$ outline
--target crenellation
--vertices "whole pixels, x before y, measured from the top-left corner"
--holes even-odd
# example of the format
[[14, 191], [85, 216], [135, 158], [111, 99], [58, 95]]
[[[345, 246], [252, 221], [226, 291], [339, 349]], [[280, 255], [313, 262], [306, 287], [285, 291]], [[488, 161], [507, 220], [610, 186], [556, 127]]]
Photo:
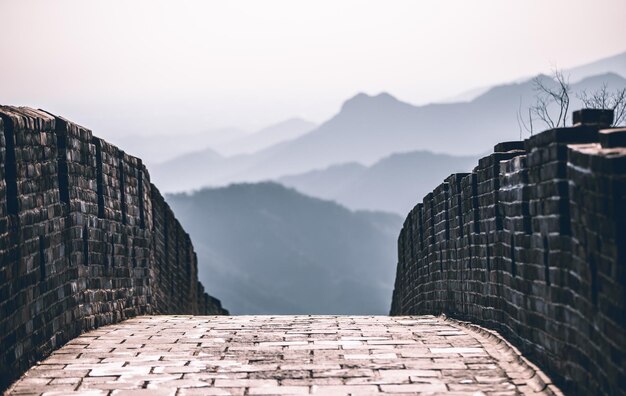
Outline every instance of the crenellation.
[[[626, 382], [626, 373], [621, 357], [625, 355], [626, 345], [623, 335], [626, 329], [626, 148], [622, 139], [626, 130], [617, 128], [607, 129], [607, 111], [593, 112], [576, 113], [574, 127], [553, 129], [533, 136], [523, 142], [505, 142], [494, 146], [494, 153], [481, 159], [471, 174], [453, 175], [444, 181], [448, 186], [448, 205], [442, 205], [438, 198], [442, 189], [441, 185], [424, 199], [425, 219], [438, 219], [436, 230], [442, 233], [442, 219], [448, 218], [450, 239], [437, 238], [440, 271], [419, 272], [419, 268], [433, 266], [432, 255], [417, 255], [407, 271], [408, 252], [419, 246], [418, 238], [406, 238], [408, 227], [406, 222], [399, 237], [398, 267], [391, 314], [448, 314], [497, 329], [534, 361], [553, 375], [564, 391], [579, 394], [619, 394]], [[406, 220], [411, 223], [414, 217], [411, 213]], [[424, 235], [430, 237], [428, 223]]]
[[[149, 175], [141, 160], [92, 135], [91, 131], [62, 118], [40, 110], [0, 106], [0, 372], [0, 390], [34, 363], [84, 331], [142, 314], [224, 314], [218, 299], [213, 301], [198, 285], [196, 256], [190, 240], [157, 190], [150, 182]], [[167, 273], [175, 282], [174, 287], [165, 286], [158, 278]], [[172, 244], [178, 236], [181, 242], [179, 256]], [[169, 243], [170, 255], [163, 255], [164, 237]], [[164, 223], [161, 212], [168, 218]]]

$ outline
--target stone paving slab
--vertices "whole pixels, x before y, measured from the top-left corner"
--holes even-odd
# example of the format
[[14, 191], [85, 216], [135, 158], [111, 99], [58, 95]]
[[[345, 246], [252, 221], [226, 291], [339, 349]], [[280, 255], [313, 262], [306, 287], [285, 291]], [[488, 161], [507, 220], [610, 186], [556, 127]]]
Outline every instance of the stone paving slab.
[[433, 316], [396, 317], [374, 316], [143, 316], [88, 332], [73, 340], [33, 367], [7, 391], [7, 395], [177, 395], [297, 395], [306, 394], [329, 395], [408, 395], [423, 394], [476, 395], [561, 394], [547, 377], [495, 333], [470, 324]]

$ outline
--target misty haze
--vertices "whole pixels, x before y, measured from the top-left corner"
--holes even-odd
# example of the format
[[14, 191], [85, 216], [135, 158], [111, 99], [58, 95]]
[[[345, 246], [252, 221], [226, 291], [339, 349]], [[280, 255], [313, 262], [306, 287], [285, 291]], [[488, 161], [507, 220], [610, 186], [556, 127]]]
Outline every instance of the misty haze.
[[[517, 140], [531, 135], [517, 118], [520, 105], [529, 107], [535, 95], [533, 78], [491, 87], [468, 101], [416, 106], [401, 102], [387, 93], [371, 96], [362, 93], [346, 100], [337, 115], [306, 132], [295, 128], [288, 138], [252, 153], [224, 155], [210, 148], [185, 154], [152, 166], [152, 177], [168, 194], [166, 198], [192, 236], [201, 262], [210, 263], [208, 272], [200, 272], [200, 279], [236, 313], [265, 314], [321, 313], [386, 314], [393, 284], [397, 232], [401, 228], [403, 216], [411, 210], [416, 201], [452, 173], [469, 171], [502, 140]], [[626, 89], [626, 57], [625, 53], [572, 69], [569, 73], [580, 78], [571, 83], [573, 110], [583, 106], [577, 95], [606, 87], [616, 91]], [[551, 83], [551, 76], [540, 75], [534, 78]], [[255, 133], [248, 138], [256, 141]]]
[[626, 9], [625, 0], [391, 0], [227, 0], [0, 0], [0, 394], [5, 396], [364, 395], [626, 395]]
[[[525, 139], [532, 134], [519, 119], [536, 100], [535, 79], [551, 85], [554, 67], [565, 74], [571, 87], [570, 112], [583, 107], [579, 94], [606, 87], [612, 91], [626, 88], [626, 53], [620, 38], [626, 37], [623, 21], [615, 16], [626, 14], [623, 2], [612, 2], [604, 7], [562, 2], [522, 2], [503, 5], [493, 1], [425, 5], [409, 2], [365, 4], [354, 1], [294, 5], [289, 2], [211, 4], [199, 2], [141, 2], [87, 5], [64, 0], [57, 5], [31, 1], [2, 3], [3, 24], [0, 103], [38, 107], [81, 123], [146, 164], [153, 183], [160, 189], [197, 249], [199, 280], [234, 314], [298, 313], [387, 314], [390, 306], [397, 259], [397, 238], [405, 217], [415, 204], [451, 173], [471, 171], [498, 142]], [[571, 30], [568, 22], [585, 15], [586, 29]], [[33, 25], [48, 27], [38, 35], [19, 24], [26, 19]], [[566, 25], [568, 38], [563, 39], [554, 34]], [[536, 121], [534, 133], [547, 128]], [[507, 24], [494, 35], [495, 26]], [[552, 16], [566, 12], [567, 18]]]

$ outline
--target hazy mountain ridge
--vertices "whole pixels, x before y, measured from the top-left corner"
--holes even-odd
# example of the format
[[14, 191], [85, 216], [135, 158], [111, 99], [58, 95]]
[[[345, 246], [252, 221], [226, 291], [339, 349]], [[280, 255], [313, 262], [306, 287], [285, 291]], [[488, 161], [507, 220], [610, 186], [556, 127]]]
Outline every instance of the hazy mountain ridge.
[[610, 73], [618, 74], [618, 75], [626, 79], [626, 52], [625, 52], [589, 63], [571, 68], [565, 70], [565, 74], [569, 77], [571, 82], [577, 82], [581, 80], [592, 76]]
[[295, 189], [305, 194], [321, 198], [334, 200], [336, 196], [340, 194], [345, 190], [349, 188], [351, 184], [367, 173], [369, 167], [356, 163], [347, 163], [343, 164], [333, 165], [323, 169], [318, 169], [306, 172], [300, 174], [288, 175], [280, 177], [276, 181], [284, 185]]
[[[424, 106], [416, 106], [400, 101], [388, 94], [373, 96], [359, 94], [345, 102], [338, 114], [312, 131], [298, 138], [277, 144], [253, 154], [229, 157], [224, 160], [203, 167], [183, 166], [187, 170], [184, 175], [170, 171], [171, 164], [157, 169], [154, 173], [165, 191], [181, 191], [207, 186], [223, 185], [234, 182], [275, 179], [288, 174], [296, 174], [348, 162], [371, 164], [394, 153], [421, 150], [425, 150], [453, 155], [474, 155], [490, 151], [494, 144], [502, 141], [519, 139], [530, 135], [518, 124], [517, 112], [529, 106], [535, 93], [532, 79], [522, 83], [515, 83], [494, 87], [471, 102], [465, 103], [432, 104]], [[570, 111], [582, 106], [574, 94], [581, 91], [597, 89], [605, 81], [611, 88], [626, 87], [626, 79], [614, 74], [606, 74], [585, 79], [571, 86], [573, 93]], [[545, 129], [534, 123], [537, 130]]]
[[[396, 240], [402, 217], [429, 191], [451, 173], [472, 171], [482, 153], [490, 153], [494, 143], [526, 137], [530, 134], [517, 123], [518, 111], [531, 104], [535, 93], [532, 80], [494, 86], [470, 102], [413, 106], [385, 93], [373, 96], [361, 93], [346, 101], [336, 115], [310, 132], [273, 145], [256, 153], [223, 157], [213, 151], [186, 156], [167, 162], [156, 168], [155, 178], [166, 191], [200, 188], [204, 185], [226, 184], [235, 181], [255, 181], [272, 178], [307, 194], [333, 200], [353, 209], [385, 209], [402, 215], [360, 211], [352, 212], [338, 204], [309, 197], [274, 183], [247, 184], [201, 190], [191, 194], [168, 194], [167, 199], [192, 237], [200, 258], [211, 270], [200, 269], [200, 278], [236, 313], [328, 313], [326, 306], [335, 306], [333, 313], [386, 313], [392, 286], [393, 270], [385, 266], [395, 262]], [[582, 106], [575, 92], [598, 89], [605, 81], [611, 89], [626, 87], [626, 79], [613, 72], [586, 78], [574, 84], [570, 112]], [[546, 127], [535, 125], [536, 133]], [[548, 83], [548, 76], [538, 76]]]
[[240, 154], [248, 154], [256, 152], [279, 143], [294, 139], [307, 133], [315, 128], [317, 124], [298, 118], [292, 118], [264, 128], [259, 131], [252, 134], [218, 144], [211, 147], [223, 155], [230, 156]]
[[428, 193], [447, 176], [456, 172], [468, 172], [477, 164], [478, 156], [452, 156], [444, 154], [437, 154], [426, 151], [394, 154], [379, 161], [370, 167], [354, 164], [344, 164], [300, 174], [281, 177], [277, 181], [308, 195], [333, 200], [353, 210], [363, 209], [388, 211], [404, 215], [415, 205], [416, 200]]
[[[615, 55], [603, 58], [593, 62], [562, 70], [566, 77], [570, 82], [575, 83], [589, 77], [610, 73], [614, 73], [626, 79], [626, 52]], [[500, 83], [468, 89], [450, 98], [437, 102], [444, 103], [469, 102], [483, 94], [495, 86], [504, 85], [508, 83]], [[532, 79], [529, 75], [513, 81], [519, 83]]]
[[403, 219], [395, 214], [371, 212], [353, 212], [335, 203], [309, 197], [275, 183], [233, 185], [225, 188], [206, 189], [190, 194], [172, 194], [165, 197], [185, 228], [190, 234], [199, 257], [199, 278], [209, 290], [219, 296], [232, 313], [318, 313], [387, 314], [393, 283], [397, 235]]
[[216, 153], [211, 147], [215, 142], [226, 141], [243, 137], [248, 133], [238, 128], [219, 128], [217, 129], [210, 129], [197, 133], [176, 133], [169, 135], [141, 135], [129, 134], [111, 138], [112, 143], [124, 148], [125, 151], [135, 156], [142, 158], [144, 162], [152, 166], [179, 158], [198, 151], [205, 150], [210, 153]]
[[[455, 155], [472, 155], [488, 152], [495, 143], [527, 137], [529, 133], [518, 123], [518, 113], [525, 114], [525, 110], [534, 103], [535, 92], [532, 79], [528, 78], [479, 90], [483, 93], [469, 102], [437, 103], [417, 107], [401, 101], [386, 93], [373, 96], [361, 93], [345, 101], [338, 113], [311, 131], [292, 139], [287, 139], [254, 153], [229, 156], [220, 161], [207, 160], [203, 167], [196, 168], [181, 158], [159, 165], [152, 173], [165, 191], [187, 191], [207, 186], [219, 186], [235, 182], [268, 180], [351, 162], [370, 165], [393, 153], [424, 150]], [[582, 107], [575, 94], [584, 89], [591, 91], [598, 88], [606, 81], [611, 88], [626, 86], [626, 52], [564, 71], [573, 80], [570, 111]], [[173, 169], [187, 169], [185, 174], [174, 173]], [[545, 129], [543, 125], [535, 124], [535, 132]]]

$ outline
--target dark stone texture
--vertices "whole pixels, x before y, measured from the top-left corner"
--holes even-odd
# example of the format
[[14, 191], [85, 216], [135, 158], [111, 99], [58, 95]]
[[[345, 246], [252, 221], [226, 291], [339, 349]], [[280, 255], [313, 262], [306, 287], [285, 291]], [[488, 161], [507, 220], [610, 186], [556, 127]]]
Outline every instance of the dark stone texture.
[[506, 141], [508, 142], [503, 142], [499, 143], [494, 146], [494, 153], [503, 152], [515, 151], [519, 150], [520, 151], [524, 151], [524, 141]]
[[624, 394], [626, 379], [626, 309], [626, 147], [621, 130], [615, 129], [598, 132], [601, 122], [594, 126], [589, 113], [582, 116], [588, 124], [546, 131], [521, 142], [506, 142], [495, 146], [495, 153], [481, 159], [472, 173], [451, 175], [409, 213], [398, 238], [398, 265], [391, 310], [392, 315], [419, 314], [446, 314], [497, 329], [527, 356], [546, 370], [567, 394]]
[[150, 182], [149, 175], [141, 160], [96, 137], [87, 129], [43, 111], [22, 107], [0, 106], [0, 374], [0, 391], [34, 363], [84, 331], [142, 314], [226, 314], [220, 302], [207, 294], [197, 279], [197, 260], [191, 241], [158, 191]]
[[612, 129], [605, 129], [599, 131], [599, 137], [602, 148], [626, 147], [626, 128], [614, 128]]
[[593, 125], [599, 128], [604, 128], [608, 127], [612, 125], [614, 120], [614, 111], [609, 109], [587, 109], [578, 110], [573, 112], [573, 123], [575, 126], [580, 124]]

